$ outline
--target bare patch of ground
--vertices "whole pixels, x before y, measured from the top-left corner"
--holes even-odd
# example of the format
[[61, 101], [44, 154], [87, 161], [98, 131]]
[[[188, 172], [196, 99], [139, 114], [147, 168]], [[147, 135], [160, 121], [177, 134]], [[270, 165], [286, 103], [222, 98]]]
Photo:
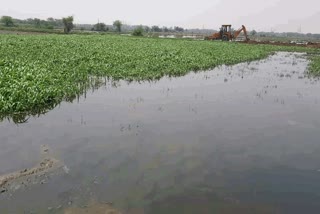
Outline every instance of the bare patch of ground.
[[267, 41], [258, 41], [250, 40], [248, 41], [243, 42], [241, 43], [254, 44], [266, 44], [280, 46], [294, 46], [301, 47], [316, 48], [320, 48], [320, 43], [310, 42], [305, 43], [307, 44], [301, 44], [293, 43], [283, 42]]
[[[43, 157], [39, 164], [31, 168], [28, 168], [18, 171], [3, 175], [0, 176], [0, 193], [2, 193], [6, 192], [13, 187], [18, 183], [26, 185], [28, 183], [30, 183], [31, 177], [32, 176], [43, 176], [47, 173], [62, 166], [59, 160], [56, 159], [49, 156], [49, 150], [48, 146], [44, 145], [42, 146], [41, 147], [41, 154]], [[41, 182], [43, 181], [39, 181], [39, 183]]]
[[21, 171], [1, 176], [0, 177], [0, 187], [2, 187], [4, 186], [11, 181], [13, 181], [20, 178], [25, 177], [43, 172], [52, 168], [58, 161], [59, 160], [51, 159], [44, 159], [44, 160], [40, 162], [40, 164], [30, 169], [25, 169]]
[[121, 214], [121, 212], [113, 207], [111, 204], [108, 203], [104, 204], [94, 203], [84, 208], [73, 207], [69, 208], [67, 208], [64, 212], [64, 214], [85, 214], [89, 213], [100, 214]]
[[35, 32], [30, 32], [18, 31], [4, 30], [0, 30], [0, 34], [7, 34], [22, 35], [42, 35], [47, 33]]

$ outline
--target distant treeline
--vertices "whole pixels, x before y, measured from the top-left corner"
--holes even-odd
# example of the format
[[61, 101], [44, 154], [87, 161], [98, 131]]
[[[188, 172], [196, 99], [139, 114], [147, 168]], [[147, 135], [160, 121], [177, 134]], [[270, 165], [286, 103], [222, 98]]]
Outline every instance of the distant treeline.
[[25, 26], [32, 26], [38, 28], [45, 28], [50, 29], [59, 28], [63, 28], [64, 26], [62, 19], [48, 18], [47, 20], [43, 20], [38, 18], [29, 18], [24, 20], [13, 18], [13, 21], [14, 25]]
[[[131, 32], [138, 28], [142, 28], [145, 33], [162, 33], [166, 34], [175, 33], [184, 33], [191, 34], [189, 33], [200, 34], [210, 34], [217, 31], [210, 29], [187, 29], [177, 26], [171, 27], [161, 26], [153, 25], [155, 26], [137, 25], [132, 25], [122, 24], [121, 27], [121, 32], [127, 33], [125, 32]], [[87, 31], [107, 32], [108, 31], [117, 31], [117, 30], [114, 24], [113, 25], [109, 25], [99, 22], [101, 23], [93, 24], [95, 25], [89, 24], [77, 24], [75, 25], [75, 29]]]
[[[161, 27], [156, 25], [152, 26], [138, 25], [130, 25], [124, 24], [118, 20], [114, 21], [112, 25], [108, 25], [102, 22], [94, 24], [74, 24], [72, 19], [72, 29], [79, 31], [112, 32], [117, 32], [130, 33], [137, 29], [142, 29], [146, 33], [153, 33], [168, 34], [173, 33], [196, 34], [203, 34], [207, 35], [218, 31], [211, 29], [185, 29], [181, 27], [177, 26], [172, 27], [162, 26]], [[19, 19], [8, 16], [1, 16], [1, 24], [7, 27], [33, 28], [42, 29], [64, 29], [66, 26], [63, 19], [58, 19], [50, 17], [45, 20], [37, 18]], [[291, 32], [286, 33], [268, 32], [258, 32], [253, 29], [253, 30], [249, 32], [251, 36], [260, 37], [273, 37], [290, 38], [313, 39], [320, 39], [320, 34], [316, 34], [308, 33], [307, 34]]]
[[284, 38], [282, 37], [291, 38], [302, 38], [300, 39], [307, 38], [320, 39], [320, 34], [316, 34], [308, 33], [307, 34], [291, 32], [285, 32], [281, 33], [275, 32], [258, 32], [257, 31], [256, 36], [263, 37], [279, 37]]
[[[155, 26], [135, 25], [129, 25], [121, 23], [119, 20], [115, 20], [112, 25], [108, 25], [102, 22], [95, 24], [74, 24], [73, 30], [88, 31], [106, 32], [111, 31], [120, 31], [125, 33], [127, 32], [131, 32], [138, 28], [142, 28], [144, 32], [149, 33], [184, 33], [205, 34], [209, 34], [217, 31], [209, 29], [185, 29], [181, 27], [177, 26], [171, 27], [153, 25]], [[63, 29], [65, 26], [62, 19], [58, 19], [50, 17], [45, 20], [37, 18], [19, 19], [8, 16], [1, 16], [1, 24], [7, 27], [33, 28], [44, 29]]]

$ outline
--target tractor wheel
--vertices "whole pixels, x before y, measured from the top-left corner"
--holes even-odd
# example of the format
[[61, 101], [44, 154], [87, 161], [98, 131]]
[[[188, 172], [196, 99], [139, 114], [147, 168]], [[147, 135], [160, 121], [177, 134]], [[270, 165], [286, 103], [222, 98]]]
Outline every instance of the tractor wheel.
[[225, 35], [223, 35], [222, 40], [225, 41], [229, 41], [228, 37]]

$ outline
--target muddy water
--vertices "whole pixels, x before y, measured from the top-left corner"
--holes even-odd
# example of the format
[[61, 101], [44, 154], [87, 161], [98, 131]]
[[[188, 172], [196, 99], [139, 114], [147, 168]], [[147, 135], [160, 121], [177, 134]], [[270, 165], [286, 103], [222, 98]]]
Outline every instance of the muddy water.
[[304, 77], [308, 62], [305, 56], [298, 54], [279, 53], [261, 61], [241, 64], [230, 67], [223, 66], [208, 72], [192, 73], [180, 78], [164, 78], [156, 82], [134, 83], [129, 84], [123, 81], [115, 83], [108, 82], [97, 90], [90, 91], [77, 102], [65, 103], [39, 118], [31, 118], [24, 124], [17, 125], [9, 121], [0, 122], [0, 176], [35, 166], [41, 161], [41, 146], [45, 145], [50, 149], [51, 157], [62, 163], [61, 168], [42, 174], [45, 178], [24, 178], [30, 181], [27, 186], [21, 181], [14, 182], [0, 194], [0, 213], [107, 213], [110, 209], [117, 213], [318, 213], [320, 205], [320, 83], [315, 79]]

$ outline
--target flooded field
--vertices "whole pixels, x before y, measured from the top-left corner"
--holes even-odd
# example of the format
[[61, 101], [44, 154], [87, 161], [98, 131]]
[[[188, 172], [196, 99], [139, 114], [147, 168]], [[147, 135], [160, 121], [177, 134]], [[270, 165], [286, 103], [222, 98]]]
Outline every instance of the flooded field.
[[306, 56], [302, 54], [278, 53], [264, 60], [227, 67], [223, 66], [207, 72], [192, 73], [178, 78], [163, 78], [156, 82], [107, 82], [100, 89], [90, 90], [76, 102], [62, 104], [46, 114], [36, 118], [31, 117], [24, 124], [16, 124], [8, 120], [0, 122], [0, 213], [131, 213], [135, 214], [152, 213], [316, 213], [320, 210], [320, 86], [319, 80], [305, 76], [308, 63]]

